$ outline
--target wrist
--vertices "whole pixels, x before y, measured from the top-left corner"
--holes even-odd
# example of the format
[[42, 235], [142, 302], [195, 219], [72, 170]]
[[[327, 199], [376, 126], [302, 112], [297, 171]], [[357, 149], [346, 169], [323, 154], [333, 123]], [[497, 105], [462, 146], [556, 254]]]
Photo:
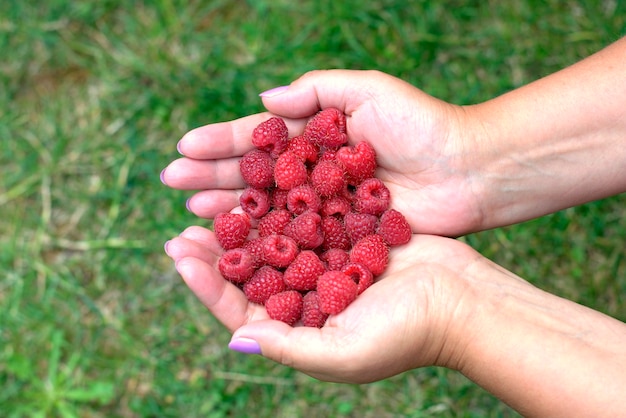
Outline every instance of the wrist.
[[[466, 335], [462, 338], [461, 353], [458, 357], [457, 370], [499, 398], [524, 415], [537, 416], [597, 416], [600, 411], [612, 417], [620, 407], [614, 403], [626, 386], [626, 378], [623, 371], [626, 366], [626, 351], [623, 346], [626, 339], [626, 325], [605, 315], [543, 291], [485, 259], [462, 276], [468, 282], [469, 294], [478, 294], [479, 298], [474, 298], [470, 316], [464, 325]], [[595, 376], [590, 382], [589, 376]]]

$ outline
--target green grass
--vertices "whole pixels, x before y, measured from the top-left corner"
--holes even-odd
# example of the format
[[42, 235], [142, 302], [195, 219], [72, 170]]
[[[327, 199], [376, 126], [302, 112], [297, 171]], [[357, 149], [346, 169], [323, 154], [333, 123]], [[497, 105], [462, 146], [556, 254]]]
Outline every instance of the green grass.
[[[257, 92], [288, 83], [305, 71], [318, 68], [375, 68], [396, 75], [443, 99], [460, 104], [482, 101], [566, 66], [626, 34], [626, 5], [621, 1], [520, 2], [344, 1], [123, 1], [50, 0], [45, 2], [6, 0], [0, 6], [0, 161], [3, 167], [0, 185], [0, 387], [0, 411], [8, 417], [216, 417], [237, 416], [280, 417], [517, 416], [508, 407], [457, 373], [435, 368], [413, 371], [370, 385], [341, 385], [320, 382], [263, 359], [233, 353], [225, 348], [230, 336], [188, 292], [162, 250], [162, 243], [191, 223], [207, 224], [186, 211], [184, 203], [189, 194], [164, 188], [158, 180], [159, 171], [176, 156], [175, 143], [187, 130], [199, 125], [234, 118], [262, 110]], [[548, 290], [626, 320], [626, 271], [622, 239], [626, 236], [625, 199], [622, 195], [518, 225], [464, 237], [485, 255]]]

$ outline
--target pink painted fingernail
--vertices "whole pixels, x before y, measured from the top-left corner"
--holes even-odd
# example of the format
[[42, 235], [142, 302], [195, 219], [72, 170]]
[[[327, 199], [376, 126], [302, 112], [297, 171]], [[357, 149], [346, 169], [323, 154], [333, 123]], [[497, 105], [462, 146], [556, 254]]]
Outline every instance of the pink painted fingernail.
[[269, 98], [276, 96], [285, 92], [290, 87], [288, 86], [279, 86], [263, 92], [259, 94], [260, 97]]
[[246, 354], [255, 354], [262, 355], [261, 350], [259, 344], [255, 340], [248, 338], [241, 337], [232, 340], [228, 345], [228, 348], [234, 351], [240, 352]]

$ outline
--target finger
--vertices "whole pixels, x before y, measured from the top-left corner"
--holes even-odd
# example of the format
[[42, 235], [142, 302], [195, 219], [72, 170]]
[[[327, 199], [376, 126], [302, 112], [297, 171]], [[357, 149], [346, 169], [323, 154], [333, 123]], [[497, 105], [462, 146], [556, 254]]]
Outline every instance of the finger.
[[247, 323], [248, 321], [266, 319], [267, 315], [263, 307], [248, 302], [242, 291], [233, 284], [225, 280], [215, 268], [202, 260], [194, 257], [185, 257], [176, 261], [176, 269], [183, 278], [188, 287], [219, 321], [232, 331]]
[[[279, 321], [267, 321], [251, 322], [235, 331], [229, 345], [230, 349], [236, 349], [239, 341], [256, 342], [262, 355], [277, 362], [296, 369], [322, 380], [340, 382], [354, 382], [363, 383], [390, 376], [406, 368], [405, 362], [395, 362], [396, 356], [379, 352], [382, 346], [395, 348], [401, 346], [402, 334], [394, 334], [392, 323], [384, 319], [385, 309], [376, 308], [376, 292], [366, 292], [339, 315], [331, 316], [322, 329], [300, 326], [292, 327]], [[376, 341], [385, 341], [381, 345]]]
[[290, 118], [304, 118], [312, 116], [321, 109], [332, 107], [342, 110], [349, 117], [358, 105], [374, 92], [385, 88], [384, 84], [392, 77], [379, 72], [369, 71], [335, 70], [315, 70], [307, 73], [290, 84], [288, 88], [280, 94], [262, 97], [264, 105], [270, 112]]
[[239, 198], [242, 192], [242, 188], [235, 190], [208, 190], [199, 192], [188, 199], [187, 206], [190, 211], [201, 218], [212, 219], [219, 213], [224, 212], [230, 212], [239, 205]]
[[[231, 121], [211, 124], [193, 129], [183, 136], [177, 147], [180, 153], [188, 157], [196, 159], [218, 159], [242, 156], [246, 152], [252, 149], [251, 136], [252, 132], [257, 125], [273, 116], [267, 112], [248, 116]], [[306, 121], [286, 118], [285, 122], [288, 128], [290, 136], [300, 134]]]
[[238, 158], [230, 158], [214, 160], [199, 160], [187, 158], [180, 158], [170, 163], [165, 169], [162, 174], [162, 181], [170, 187], [183, 190], [220, 189], [235, 189], [244, 187], [244, 182], [240, 172]]
[[223, 251], [213, 232], [205, 228], [197, 226], [192, 226], [183, 231], [179, 236], [172, 239], [167, 242], [165, 248], [165, 252], [175, 261], [187, 257], [194, 257], [200, 259], [210, 265], [216, 265], [220, 256]]
[[[325, 327], [321, 329], [312, 327], [292, 327], [280, 321], [268, 320], [251, 322], [235, 331], [229, 345], [231, 349], [238, 350], [243, 344], [244, 352], [256, 352], [267, 358], [325, 381], [348, 381], [339, 376], [352, 375], [341, 370], [350, 364], [350, 356], [354, 353], [348, 349], [349, 354], [345, 353], [340, 350], [335, 350], [337, 338], [334, 334], [334, 329]], [[250, 349], [251, 342], [256, 345], [255, 349]]]

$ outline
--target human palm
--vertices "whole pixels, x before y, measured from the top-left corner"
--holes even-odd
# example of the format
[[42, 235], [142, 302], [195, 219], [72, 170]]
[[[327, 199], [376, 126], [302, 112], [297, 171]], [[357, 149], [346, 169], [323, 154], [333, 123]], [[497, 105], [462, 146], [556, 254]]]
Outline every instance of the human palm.
[[[480, 210], [473, 188], [473, 182], [467, 166], [467, 144], [471, 144], [469, 119], [460, 108], [441, 101], [396, 78], [376, 72], [337, 71], [308, 75], [292, 83], [287, 93], [263, 101], [269, 111], [285, 119], [291, 136], [301, 133], [307, 120], [321, 107], [337, 107], [346, 113], [348, 137], [351, 144], [364, 140], [369, 142], [377, 152], [378, 169], [376, 175], [385, 182], [392, 195], [392, 206], [404, 214], [415, 232], [454, 236], [475, 230], [480, 226]], [[186, 157], [175, 161], [163, 172], [164, 180], [170, 187], [199, 190], [189, 201], [189, 208], [199, 216], [211, 218], [221, 211], [230, 211], [238, 205], [238, 196], [245, 185], [238, 170], [238, 159], [251, 148], [251, 133], [255, 126], [270, 117], [270, 113], [261, 113], [232, 121], [208, 125], [193, 130], [183, 137], [178, 148]], [[321, 75], [332, 78], [321, 87], [315, 78]]]

